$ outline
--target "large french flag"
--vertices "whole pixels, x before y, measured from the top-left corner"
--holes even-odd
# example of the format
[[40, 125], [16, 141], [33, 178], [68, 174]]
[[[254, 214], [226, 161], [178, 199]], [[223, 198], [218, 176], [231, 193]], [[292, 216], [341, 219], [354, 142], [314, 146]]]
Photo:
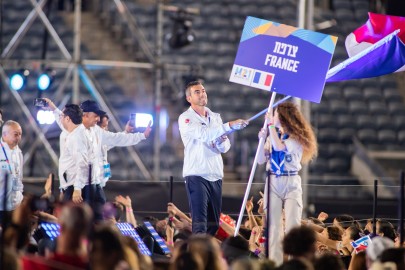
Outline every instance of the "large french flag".
[[350, 58], [338, 65], [328, 71], [326, 81], [330, 82], [357, 79], [375, 77], [391, 73], [405, 70], [405, 18], [401, 17], [384, 15], [381, 14], [369, 13], [369, 19], [364, 25], [353, 31], [346, 39], [346, 48]]

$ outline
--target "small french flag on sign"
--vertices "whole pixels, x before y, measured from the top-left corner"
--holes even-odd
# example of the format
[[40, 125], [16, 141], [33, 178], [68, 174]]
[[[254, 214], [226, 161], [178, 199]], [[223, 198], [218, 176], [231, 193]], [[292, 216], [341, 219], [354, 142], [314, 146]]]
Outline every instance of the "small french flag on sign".
[[252, 82], [251, 81], [251, 86], [254, 87], [269, 91], [271, 90], [271, 86], [273, 82], [273, 80], [274, 74], [264, 72], [260, 71], [255, 71]]

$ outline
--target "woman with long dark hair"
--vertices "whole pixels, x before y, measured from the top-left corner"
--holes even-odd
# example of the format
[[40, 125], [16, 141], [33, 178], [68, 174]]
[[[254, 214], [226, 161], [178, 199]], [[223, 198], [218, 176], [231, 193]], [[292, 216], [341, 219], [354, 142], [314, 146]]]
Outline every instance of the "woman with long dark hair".
[[[294, 227], [301, 225], [302, 210], [303, 206], [302, 201], [302, 196], [301, 179], [298, 173], [301, 168], [301, 163], [307, 163], [313, 159], [317, 154], [317, 142], [312, 127], [304, 117], [297, 106], [291, 102], [285, 102], [278, 105], [274, 111], [266, 114], [269, 123], [267, 129], [261, 130], [259, 137], [267, 138], [259, 162], [260, 163], [268, 162], [266, 167], [270, 181], [270, 196], [268, 192], [268, 186], [266, 181], [265, 198], [270, 198], [270, 218], [271, 222], [270, 229], [270, 258], [275, 261], [278, 266], [283, 262], [281, 243], [282, 236]], [[285, 228], [283, 229], [283, 210], [284, 208]]]

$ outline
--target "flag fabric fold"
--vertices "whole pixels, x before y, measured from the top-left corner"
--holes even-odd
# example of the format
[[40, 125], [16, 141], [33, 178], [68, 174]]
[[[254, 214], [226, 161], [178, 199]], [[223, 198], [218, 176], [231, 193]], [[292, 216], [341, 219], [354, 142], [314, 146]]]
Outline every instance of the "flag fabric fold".
[[351, 57], [357, 54], [367, 48], [371, 46], [395, 31], [396, 30], [400, 30], [398, 37], [405, 43], [405, 19], [404, 17], [385, 15], [368, 12], [369, 18], [365, 24], [356, 29], [346, 37], [345, 44], [348, 55]]
[[332, 82], [357, 79], [368, 78], [375, 77], [399, 71], [405, 66], [405, 46], [398, 36], [399, 31], [396, 31], [389, 35], [375, 44], [343, 62], [328, 71], [326, 78], [326, 82]]
[[346, 39], [346, 50], [351, 57], [328, 71], [326, 78], [326, 82], [331, 82], [358, 79], [375, 77], [399, 71], [405, 70], [405, 18], [396, 16], [391, 16], [373, 13], [369, 13], [369, 20], [363, 25], [352, 32]]

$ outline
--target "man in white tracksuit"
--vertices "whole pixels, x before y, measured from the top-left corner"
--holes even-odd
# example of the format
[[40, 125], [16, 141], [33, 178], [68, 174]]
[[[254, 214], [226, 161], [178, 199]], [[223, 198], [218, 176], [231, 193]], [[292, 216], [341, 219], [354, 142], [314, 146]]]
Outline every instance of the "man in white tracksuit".
[[185, 147], [184, 156], [183, 176], [185, 179], [186, 187], [192, 218], [192, 233], [207, 233], [214, 235], [218, 229], [222, 203], [222, 192], [223, 162], [221, 154], [227, 152], [230, 148], [230, 143], [228, 138], [225, 134], [233, 130], [239, 130], [245, 127], [248, 123], [244, 120], [240, 119], [223, 124], [222, 120], [219, 114], [212, 112], [207, 106], [207, 94], [201, 82], [196, 81], [188, 84], [185, 92], [187, 101], [191, 104], [190, 108], [181, 115], [178, 120], [181, 137]]

